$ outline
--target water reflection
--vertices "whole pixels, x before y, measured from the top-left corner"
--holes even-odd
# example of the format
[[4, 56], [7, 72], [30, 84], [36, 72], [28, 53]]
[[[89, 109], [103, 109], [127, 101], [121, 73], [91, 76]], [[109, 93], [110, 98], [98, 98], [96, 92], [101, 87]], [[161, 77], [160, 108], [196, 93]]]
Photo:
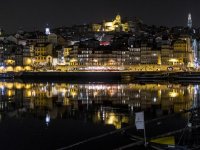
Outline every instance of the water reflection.
[[98, 83], [94, 84], [79, 84], [57, 83], [31, 83], [9, 82], [0, 82], [0, 100], [1, 120], [3, 114], [10, 117], [17, 116], [24, 112], [28, 112], [38, 116], [44, 117], [46, 124], [49, 124], [51, 119], [60, 118], [69, 118], [82, 119], [96, 123], [101, 123], [113, 125], [118, 129], [122, 127], [123, 125], [132, 123], [132, 116], [134, 111], [139, 110], [143, 110], [156, 108], [160, 111], [169, 113], [174, 112], [178, 112], [189, 109], [193, 105], [195, 105], [195, 101], [198, 97], [198, 90], [199, 86], [195, 85], [168, 84], [102, 84]]

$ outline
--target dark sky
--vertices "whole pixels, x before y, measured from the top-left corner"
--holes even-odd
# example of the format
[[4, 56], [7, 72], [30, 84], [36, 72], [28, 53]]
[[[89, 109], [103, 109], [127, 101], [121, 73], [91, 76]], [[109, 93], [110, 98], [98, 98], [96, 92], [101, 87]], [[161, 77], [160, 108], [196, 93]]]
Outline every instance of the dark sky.
[[146, 24], [165, 25], [169, 26], [182, 25], [186, 26], [187, 19], [187, 15], [190, 11], [192, 14], [193, 22], [195, 26], [200, 26], [200, 0], [1, 0], [0, 7], [0, 26], [4, 28], [8, 32], [13, 32], [21, 28], [25, 30], [30, 30], [34, 28], [41, 29], [48, 23], [52, 27], [65, 26], [69, 26], [75, 24], [79, 24], [95, 22], [99, 22], [105, 19], [112, 19], [118, 12], [123, 17], [127, 17], [131, 18], [138, 17], [142, 19]]

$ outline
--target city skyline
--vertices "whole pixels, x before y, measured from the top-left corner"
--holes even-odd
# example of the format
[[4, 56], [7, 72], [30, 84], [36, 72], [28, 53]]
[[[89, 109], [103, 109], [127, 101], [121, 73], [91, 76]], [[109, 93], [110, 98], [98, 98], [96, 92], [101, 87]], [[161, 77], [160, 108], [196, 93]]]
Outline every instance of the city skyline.
[[84, 0], [1, 0], [0, 9], [0, 131], [1, 149], [35, 150], [40, 149], [46, 150], [53, 149], [59, 150], [63, 149], [93, 149], [97, 150], [108, 149], [166, 149], [170, 147], [176, 149], [200, 149], [200, 116], [200, 11], [199, 7], [200, 1], [194, 0]]
[[108, 1], [102, 0], [98, 2], [94, 0], [77, 1], [61, 1], [45, 0], [41, 1], [37, 0], [29, 0], [31, 1], [19, 0], [14, 2], [10, 0], [7, 1], [3, 0], [0, 7], [0, 19], [1, 21], [0, 26], [7, 32], [14, 32], [21, 28], [25, 30], [43, 29], [47, 23], [53, 28], [61, 26], [70, 26], [76, 24], [85, 24], [90, 23], [99, 22], [103, 20], [110, 20], [114, 16], [119, 13], [123, 17], [129, 17], [132, 21], [134, 17], [138, 17], [146, 24], [150, 25], [154, 24], [160, 26], [158, 25], [173, 26], [187, 26], [187, 14], [191, 12], [193, 21], [194, 27], [200, 27], [200, 20], [198, 20], [198, 14], [200, 14], [200, 10], [198, 8], [198, 1], [190, 0], [179, 0], [173, 1], [168, 0], [164, 1], [156, 0], [152, 1], [144, 0], [127, 0], [126, 3], [112, 0]]

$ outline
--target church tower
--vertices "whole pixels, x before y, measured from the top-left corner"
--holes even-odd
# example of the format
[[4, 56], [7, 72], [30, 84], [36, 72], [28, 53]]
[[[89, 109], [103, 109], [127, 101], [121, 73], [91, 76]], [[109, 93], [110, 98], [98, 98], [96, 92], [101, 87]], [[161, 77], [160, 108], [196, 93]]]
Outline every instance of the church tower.
[[115, 22], [119, 24], [121, 24], [121, 16], [118, 14], [115, 19]]
[[192, 17], [190, 12], [188, 15], [188, 21], [187, 26], [190, 28], [192, 28]]

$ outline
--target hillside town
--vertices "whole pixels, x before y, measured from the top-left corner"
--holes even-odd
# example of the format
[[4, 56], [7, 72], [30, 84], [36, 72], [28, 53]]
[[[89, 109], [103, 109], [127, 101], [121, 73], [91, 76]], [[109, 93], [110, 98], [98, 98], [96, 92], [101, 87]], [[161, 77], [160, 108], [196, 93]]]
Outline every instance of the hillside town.
[[190, 13], [188, 17], [187, 27], [175, 26], [177, 27], [171, 27], [148, 25], [144, 24], [142, 20], [138, 18], [131, 20], [122, 17], [118, 14], [113, 20], [105, 21], [105, 20], [99, 23], [86, 24], [67, 27], [51, 28], [48, 24], [44, 30], [45, 31], [36, 31], [28, 32], [20, 30], [13, 34], [6, 34], [3, 29], [1, 29], [0, 36], [0, 72], [11, 72], [34, 71], [48, 72], [51, 71], [65, 72], [76, 71], [160, 71], [173, 70], [177, 71], [198, 70], [200, 55], [200, 28], [193, 28], [192, 23], [192, 17]]

